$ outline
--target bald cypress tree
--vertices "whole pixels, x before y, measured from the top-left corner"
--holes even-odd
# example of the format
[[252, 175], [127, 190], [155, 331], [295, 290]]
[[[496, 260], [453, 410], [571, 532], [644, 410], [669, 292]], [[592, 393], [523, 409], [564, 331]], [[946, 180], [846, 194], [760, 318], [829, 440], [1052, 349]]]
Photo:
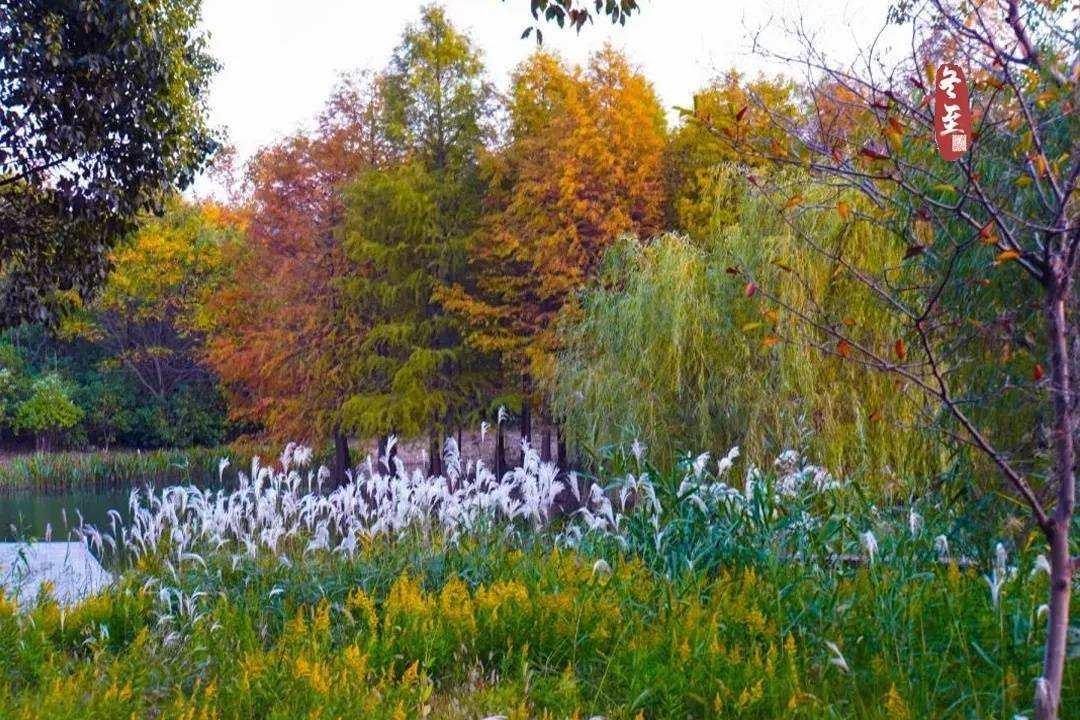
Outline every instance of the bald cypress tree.
[[432, 473], [439, 471], [439, 440], [449, 429], [468, 420], [483, 393], [482, 357], [464, 345], [457, 323], [432, 296], [435, 287], [460, 280], [465, 270], [466, 247], [480, 217], [485, 184], [478, 159], [489, 133], [493, 90], [485, 78], [480, 56], [467, 37], [453, 29], [440, 7], [426, 6], [419, 22], [406, 30], [385, 77], [386, 139], [400, 161], [396, 166], [364, 173], [346, 193], [345, 243], [350, 256], [362, 266], [362, 272], [348, 284], [354, 308], [372, 325], [351, 369], [360, 390], [345, 403], [345, 418], [356, 431], [370, 436], [396, 433], [407, 437], [430, 433]]

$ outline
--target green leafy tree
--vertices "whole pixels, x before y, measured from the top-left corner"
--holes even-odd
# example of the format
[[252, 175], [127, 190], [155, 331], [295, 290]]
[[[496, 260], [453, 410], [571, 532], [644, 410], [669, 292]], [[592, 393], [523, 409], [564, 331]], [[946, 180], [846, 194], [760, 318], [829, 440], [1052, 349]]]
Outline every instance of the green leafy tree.
[[[832, 355], [806, 352], [812, 334], [790, 313], [760, 307], [727, 270], [736, 264], [782, 286], [786, 267], [801, 267], [803, 280], [846, 324], [874, 328], [879, 342], [887, 343], [900, 324], [875, 305], [858, 284], [834, 280], [835, 264], [809, 253], [763, 200], [748, 195], [737, 208], [738, 219], [704, 243], [674, 234], [643, 242], [626, 236], [607, 253], [599, 276], [583, 294], [581, 315], [560, 327], [564, 348], [558, 355], [551, 399], [577, 442], [593, 451], [610, 444], [641, 440], [659, 463], [671, 463], [682, 453], [706, 450], [722, 453], [734, 445], [759, 466], [772, 461], [779, 449], [798, 449], [836, 472], [882, 491], [899, 486], [909, 476], [938, 471], [942, 459], [941, 446], [920, 428], [922, 405], [905, 400], [889, 378], [862, 373]], [[847, 229], [832, 210], [805, 216], [806, 230], [867, 260], [888, 249], [868, 228]], [[809, 200], [826, 196], [826, 189], [805, 182], [799, 189]], [[782, 294], [793, 305], [807, 311], [801, 291], [793, 288]], [[739, 183], [738, 173], [729, 167], [724, 176], [728, 183]]]
[[15, 430], [14, 423], [17, 404], [25, 389], [26, 382], [25, 371], [25, 363], [15, 347], [9, 343], [0, 342], [0, 437]]
[[484, 187], [479, 158], [489, 134], [493, 90], [484, 77], [480, 56], [467, 37], [454, 30], [441, 7], [426, 6], [419, 22], [406, 30], [385, 78], [386, 135], [398, 161], [395, 166], [364, 173], [346, 192], [346, 246], [352, 259], [364, 267], [349, 287], [359, 315], [371, 323], [361, 351], [352, 364], [359, 391], [344, 404], [345, 420], [361, 434], [414, 436], [428, 429], [432, 443], [430, 454], [433, 471], [439, 468], [441, 436], [475, 409], [482, 394], [482, 361], [463, 342], [456, 322], [432, 296], [436, 287], [458, 279], [465, 270], [465, 248], [479, 221]]
[[62, 336], [91, 340], [107, 353], [102, 365], [122, 368], [154, 401], [163, 402], [178, 388], [196, 383], [213, 384], [211, 371], [201, 357], [204, 340], [205, 302], [225, 277], [223, 249], [239, 240], [241, 219], [213, 204], [192, 205], [173, 197], [164, 216], [145, 218], [137, 233], [114, 249], [111, 255], [112, 273], [98, 297], [83, 311], [70, 313], [60, 322]]
[[173, 188], [186, 186], [218, 145], [206, 122], [206, 93], [216, 65], [207, 52], [205, 35], [199, 30], [200, 0], [99, 0], [0, 0], [0, 328], [25, 320], [48, 320], [71, 293], [87, 300], [105, 279], [110, 248], [132, 228], [140, 212], [157, 208]]
[[15, 427], [20, 431], [33, 433], [36, 438], [36, 444], [38, 452], [46, 452], [56, 447], [56, 441], [60, 433], [77, 425], [83, 417], [83, 412], [72, 399], [70, 389], [58, 374], [50, 373], [39, 378], [32, 383], [29, 396], [17, 406], [15, 416]]

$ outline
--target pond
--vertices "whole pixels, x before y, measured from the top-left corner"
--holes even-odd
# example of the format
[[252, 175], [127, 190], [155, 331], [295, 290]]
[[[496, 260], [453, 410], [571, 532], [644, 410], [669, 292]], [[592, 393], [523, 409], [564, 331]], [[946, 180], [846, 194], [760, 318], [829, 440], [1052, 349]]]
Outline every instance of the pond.
[[68, 533], [80, 524], [79, 512], [85, 523], [107, 531], [111, 527], [108, 511], [114, 509], [127, 519], [130, 488], [104, 487], [51, 492], [23, 491], [0, 496], [0, 542], [12, 542], [31, 538], [44, 540], [50, 527], [52, 540], [60, 541], [68, 539]]

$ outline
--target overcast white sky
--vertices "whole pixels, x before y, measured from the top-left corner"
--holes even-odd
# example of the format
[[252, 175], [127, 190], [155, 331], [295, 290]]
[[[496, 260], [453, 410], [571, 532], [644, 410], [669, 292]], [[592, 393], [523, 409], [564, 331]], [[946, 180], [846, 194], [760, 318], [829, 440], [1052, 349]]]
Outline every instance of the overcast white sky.
[[[405, 25], [418, 18], [421, 0], [204, 0], [204, 25], [211, 35], [211, 50], [224, 67], [213, 83], [210, 101], [212, 123], [225, 128], [241, 159], [249, 157], [255, 150], [307, 124], [317, 114], [340, 72], [360, 68], [379, 69], [384, 67]], [[693, 93], [719, 72], [734, 67], [752, 74], [761, 69], [776, 72], [750, 53], [749, 32], [772, 21], [772, 27], [803, 16], [833, 56], [850, 57], [858, 40], [865, 43], [883, 26], [890, 0], [643, 0], [643, 11], [622, 29], [601, 21], [578, 34], [549, 27], [544, 45], [579, 63], [607, 40], [625, 51], [653, 83], [666, 106], [689, 104]], [[533, 41], [520, 39], [521, 31], [531, 23], [527, 0], [442, 0], [456, 25], [470, 34], [483, 53], [492, 79], [503, 90], [512, 69], [535, 48]], [[769, 41], [772, 48], [784, 41], [778, 29]], [[213, 191], [205, 178], [196, 187], [196, 192]]]

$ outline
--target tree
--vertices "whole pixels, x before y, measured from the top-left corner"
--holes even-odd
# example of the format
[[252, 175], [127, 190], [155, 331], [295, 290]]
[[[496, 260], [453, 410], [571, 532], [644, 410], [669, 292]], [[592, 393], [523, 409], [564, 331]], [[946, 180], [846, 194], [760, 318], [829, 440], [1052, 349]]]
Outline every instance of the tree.
[[72, 292], [87, 300], [106, 278], [109, 249], [133, 227], [139, 212], [159, 209], [162, 201], [175, 187], [185, 187], [218, 145], [206, 123], [206, 89], [217, 66], [206, 50], [205, 36], [198, 30], [200, 0], [136, 2], [132, 0], [104, 0], [95, 4], [70, 0], [0, 0], [0, 328], [21, 321], [54, 318], [59, 297]]
[[[901, 323], [869, 297], [863, 286], [834, 278], [835, 264], [807, 249], [775, 214], [770, 203], [749, 194], [737, 209], [738, 219], [704, 241], [668, 234], [648, 241], [625, 237], [609, 249], [597, 278], [581, 293], [581, 316], [559, 327], [563, 348], [557, 355], [551, 401], [575, 442], [590, 450], [637, 440], [646, 445], [653, 460], [669, 466], [687, 451], [723, 452], [736, 445], [751, 462], [770, 462], [779, 449], [793, 448], [861, 486], [886, 492], [907, 478], [939, 471], [944, 456], [941, 445], [921, 428], [921, 406], [899, 397], [891, 377], [864, 373], [831, 354], [807, 353], [805, 345], [816, 340], [816, 333], [789, 314], [745, 300], [745, 286], [732, 282], [727, 271], [734, 261], [803, 312], [804, 288], [785, 284], [783, 265], [799, 268], [800, 282], [812, 288], [822, 305], [850, 324], [873, 329], [876, 342], [889, 342]], [[891, 259], [890, 248], [872, 227], [849, 228], [829, 209], [805, 216], [806, 231], [868, 263]], [[810, 202], [829, 195], [829, 189], [805, 179], [798, 189]], [[737, 184], [740, 175], [729, 167], [726, 181]], [[721, 182], [717, 193], [727, 198]]]
[[365, 333], [365, 319], [348, 312], [343, 284], [357, 269], [347, 256], [338, 233], [344, 211], [339, 188], [363, 169], [384, 162], [386, 151], [381, 124], [383, 115], [381, 78], [363, 74], [342, 77], [312, 133], [299, 133], [261, 151], [248, 165], [246, 181], [251, 191], [244, 210], [247, 220], [244, 241], [225, 246], [224, 264], [234, 270], [208, 303], [206, 317], [208, 330], [207, 359], [220, 377], [233, 419], [260, 424], [274, 437], [313, 442], [320, 436], [332, 436], [335, 447], [334, 476], [340, 481], [350, 464], [348, 442], [340, 410], [352, 387], [347, 367]]
[[26, 383], [26, 369], [22, 358], [14, 346], [5, 342], [0, 342], [0, 433], [7, 432], [14, 432], [17, 405], [24, 391]]
[[557, 347], [556, 321], [575, 293], [595, 274], [605, 250], [624, 232], [650, 236], [662, 227], [665, 199], [663, 176], [665, 125], [662, 109], [650, 84], [616, 51], [606, 48], [592, 58], [587, 71], [568, 69], [556, 56], [537, 53], [515, 73], [510, 104], [510, 140], [496, 171], [496, 181], [488, 203], [492, 210], [470, 248], [470, 274], [465, 283], [448, 284], [438, 291], [441, 302], [466, 322], [466, 341], [480, 351], [498, 353], [505, 373], [520, 379], [524, 436], [530, 435], [529, 408], [539, 393], [536, 381], [548, 378]]
[[465, 247], [479, 220], [484, 184], [478, 159], [490, 132], [492, 89], [484, 77], [481, 58], [469, 40], [450, 25], [441, 7], [424, 7], [420, 21], [406, 30], [387, 71], [385, 84], [386, 136], [398, 162], [393, 166], [365, 171], [347, 193], [346, 242], [351, 258], [363, 268], [348, 284], [356, 313], [372, 324], [353, 363], [359, 389], [346, 402], [345, 412], [349, 426], [368, 436], [398, 433], [412, 437], [427, 429], [431, 438], [430, 458], [432, 472], [438, 472], [441, 455], [439, 440], [448, 429], [464, 421], [482, 393], [480, 362], [463, 344], [455, 321], [432, 296], [436, 286], [457, 281], [464, 269]]
[[[715, 235], [723, 228], [738, 222], [737, 211], [741, 201], [742, 184], [729, 182], [726, 166], [746, 159], [732, 147], [732, 141], [738, 132], [745, 139], [752, 137], [755, 144], [766, 146], [785, 141], [785, 135], [771, 117], [778, 114], [793, 119], [799, 111], [795, 103], [793, 83], [779, 78], [772, 80], [762, 77], [746, 82], [737, 71], [732, 70], [694, 95], [693, 109], [687, 112], [698, 121], [684, 121], [673, 131], [668, 149], [667, 168], [671, 209], [671, 224], [697, 240], [704, 241]], [[769, 114], [757, 112], [750, 101], [760, 97], [770, 110]], [[767, 162], [756, 161], [754, 171], [763, 172], [770, 166]], [[716, 137], [718, 131], [724, 139]]]
[[69, 389], [57, 373], [49, 373], [39, 378], [32, 383], [30, 396], [18, 405], [15, 414], [15, 426], [17, 430], [35, 433], [38, 452], [48, 452], [55, 446], [56, 436], [62, 431], [75, 426], [82, 418], [83, 412], [71, 399]]
[[113, 250], [110, 260], [113, 267], [106, 285], [90, 307], [65, 317], [60, 326], [63, 335], [85, 338], [100, 344], [108, 353], [106, 364], [121, 366], [155, 401], [162, 402], [180, 386], [211, 381], [210, 371], [201, 360], [203, 305], [224, 277], [223, 248], [236, 241], [241, 229], [240, 219], [212, 203], [194, 206], [174, 197], [162, 218], [147, 218], [132, 239]]
[[[805, 296], [803, 311], [778, 296], [776, 286], [740, 269], [754, 302], [770, 301], [818, 331], [817, 346], [860, 367], [891, 374], [933, 401], [935, 425], [957, 442], [972, 448], [996, 467], [1003, 483], [1026, 508], [1049, 548], [1049, 611], [1043, 672], [1035, 688], [1036, 717], [1057, 718], [1060, 709], [1072, 582], [1080, 561], [1070, 547], [1076, 500], [1076, 453], [1080, 352], [1075, 320], [1077, 308], [1076, 269], [1080, 251], [1080, 118], [1075, 111], [1080, 73], [1080, 28], [1070, 25], [1066, 4], [1013, 0], [994, 5], [932, 1], [899, 6], [892, 19], [912, 26], [912, 57], [894, 64], [872, 55], [857, 67], [841, 67], [825, 58], [806, 36], [803, 55], [773, 57], [808, 69], [809, 107], [841, 109], [857, 117], [833, 131], [811, 112], [808, 124], [776, 123], [790, 138], [780, 147], [740, 143], [739, 151], [772, 164], [805, 167], [841, 191], [861, 194], [872, 209], [856, 210], [839, 194], [835, 210], [849, 224], [869, 223], [885, 230], [896, 258], [889, 264], [865, 264], [807, 231], [798, 218], [810, 210], [803, 199], [757, 177], [749, 177], [807, 247], [836, 262], [840, 273], [863, 284], [902, 324], [903, 331], [888, 345], [872, 341], [869, 327], [850, 327]], [[935, 151], [934, 68], [944, 57], [971, 69], [973, 131], [968, 151], [956, 162], [944, 162]], [[1032, 397], [1046, 418], [1045, 436], [1027, 445], [1013, 445], [999, 421], [1029, 403]], [[981, 351], [989, 344], [999, 348], [997, 372], [970, 371], [986, 365]], [[787, 286], [798, 286], [799, 268], [793, 268]]]

